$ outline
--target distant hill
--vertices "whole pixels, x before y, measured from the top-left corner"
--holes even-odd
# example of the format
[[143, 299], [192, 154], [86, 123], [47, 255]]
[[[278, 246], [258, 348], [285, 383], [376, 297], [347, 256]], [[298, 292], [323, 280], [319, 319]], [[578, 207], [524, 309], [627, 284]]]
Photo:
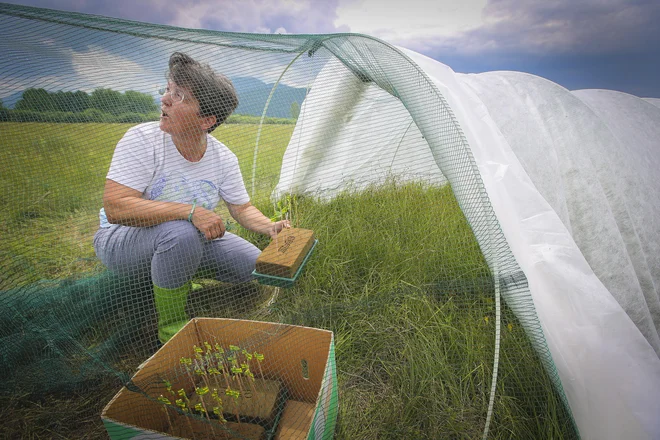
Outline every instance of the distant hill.
[[[239, 96], [239, 105], [234, 113], [261, 116], [268, 97], [272, 90], [273, 84], [267, 84], [254, 78], [248, 77], [231, 78]], [[270, 102], [266, 116], [272, 117], [287, 118], [291, 118], [291, 104], [295, 101], [301, 106], [307, 91], [305, 88], [295, 88], [281, 84], [279, 84]]]
[[20, 91], [6, 97], [1, 97], [3, 105], [5, 108], [14, 109], [16, 103], [21, 99], [23, 91]]

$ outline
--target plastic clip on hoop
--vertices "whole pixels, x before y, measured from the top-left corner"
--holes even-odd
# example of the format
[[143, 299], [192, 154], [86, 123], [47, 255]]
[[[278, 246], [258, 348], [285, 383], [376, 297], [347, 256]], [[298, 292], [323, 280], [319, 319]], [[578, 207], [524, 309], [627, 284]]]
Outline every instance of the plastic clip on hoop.
[[196, 207], [196, 200], [197, 199], [193, 200], [192, 208], [190, 212], [188, 217], [188, 221], [192, 223], [193, 217], [194, 212]]

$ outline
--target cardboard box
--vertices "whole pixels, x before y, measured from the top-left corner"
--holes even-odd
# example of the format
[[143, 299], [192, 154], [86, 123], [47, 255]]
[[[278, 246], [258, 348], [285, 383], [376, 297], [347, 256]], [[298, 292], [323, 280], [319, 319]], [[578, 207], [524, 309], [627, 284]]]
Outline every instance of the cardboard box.
[[[338, 400], [333, 333], [326, 330], [274, 323], [216, 318], [194, 318], [156, 353], [141, 365], [129, 384], [121, 389], [102, 411], [102, 419], [111, 439], [124, 439], [142, 435], [152, 439], [192, 438], [191, 428], [195, 438], [224, 438], [329, 439], [333, 438], [338, 408]], [[209, 422], [198, 416], [184, 416], [158, 402], [158, 396], [167, 395], [165, 379], [170, 381], [173, 389], [187, 388], [190, 395], [195, 392], [179, 359], [194, 357], [193, 346], [203, 347], [205, 342], [226, 347], [232, 344], [264, 355], [261, 365], [264, 379], [280, 383], [284, 396], [271, 420], [264, 416], [253, 419], [242, 418], [234, 421], [227, 416], [228, 423], [223, 424], [216, 420]], [[252, 368], [256, 381], [261, 380], [261, 372]], [[173, 432], [168, 432], [173, 425]]]
[[262, 252], [256, 261], [256, 272], [266, 275], [285, 278], [293, 278], [309, 252], [313, 245], [315, 240], [313, 231], [308, 229], [296, 228], [289, 228], [281, 231]]

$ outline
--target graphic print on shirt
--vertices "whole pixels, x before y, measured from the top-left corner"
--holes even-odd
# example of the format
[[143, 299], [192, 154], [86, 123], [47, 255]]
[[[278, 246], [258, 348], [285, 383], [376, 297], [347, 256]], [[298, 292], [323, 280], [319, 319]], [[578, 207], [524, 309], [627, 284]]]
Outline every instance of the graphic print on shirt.
[[152, 200], [180, 202], [181, 203], [191, 203], [196, 200], [197, 205], [209, 209], [214, 209], [219, 200], [219, 195], [217, 187], [213, 182], [206, 180], [189, 180], [182, 172], [172, 172], [161, 176], [156, 179], [151, 189], [149, 197]]

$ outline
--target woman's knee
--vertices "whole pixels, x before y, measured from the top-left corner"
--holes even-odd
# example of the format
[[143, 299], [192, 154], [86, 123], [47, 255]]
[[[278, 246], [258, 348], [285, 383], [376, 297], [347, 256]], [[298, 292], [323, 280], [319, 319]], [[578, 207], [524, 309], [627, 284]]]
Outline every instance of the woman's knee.
[[254, 256], [250, 253], [245, 253], [241, 254], [237, 254], [232, 269], [234, 279], [235, 277], [235, 282], [239, 282], [239, 283], [251, 281], [253, 278], [253, 272], [255, 268], [256, 260], [256, 256]]
[[211, 248], [214, 254], [212, 260], [214, 260], [217, 268], [217, 278], [222, 281], [237, 283], [247, 282], [253, 279], [252, 273], [255, 268], [256, 261], [261, 251], [255, 246], [244, 239], [229, 233], [227, 233], [223, 238], [214, 242]]
[[120, 225], [112, 225], [111, 227], [105, 228], [100, 228], [95, 234], [93, 243], [96, 255], [107, 268], [121, 275], [133, 276], [148, 273], [149, 263], [153, 252], [152, 245], [132, 234], [132, 228], [125, 227]]
[[177, 288], [189, 281], [198, 269], [203, 254], [202, 237], [191, 223], [183, 221], [173, 221], [157, 225], [158, 230], [155, 251], [151, 263], [151, 274], [153, 281], [157, 286], [165, 288]]
[[159, 230], [157, 236], [155, 246], [155, 253], [168, 253], [177, 254], [181, 256], [188, 254], [201, 255], [203, 248], [202, 242], [203, 238], [197, 229], [192, 223], [185, 221], [169, 221], [156, 226]]

